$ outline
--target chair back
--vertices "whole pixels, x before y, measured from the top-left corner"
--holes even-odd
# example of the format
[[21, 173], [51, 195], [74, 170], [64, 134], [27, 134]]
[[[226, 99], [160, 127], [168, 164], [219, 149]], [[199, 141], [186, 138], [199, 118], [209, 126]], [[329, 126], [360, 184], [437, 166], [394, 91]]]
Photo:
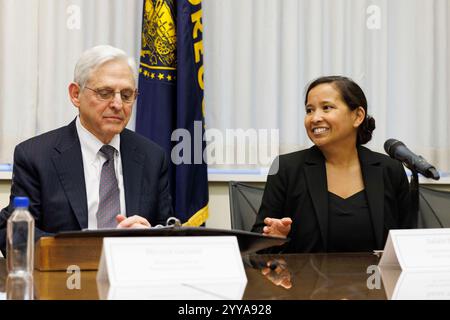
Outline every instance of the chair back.
[[231, 217], [231, 228], [246, 231], [251, 231], [261, 204], [264, 188], [257, 187], [234, 181], [229, 181], [229, 188], [230, 209]]
[[429, 187], [421, 186], [419, 188], [419, 207], [418, 228], [450, 228], [450, 191], [443, 191], [435, 190]]

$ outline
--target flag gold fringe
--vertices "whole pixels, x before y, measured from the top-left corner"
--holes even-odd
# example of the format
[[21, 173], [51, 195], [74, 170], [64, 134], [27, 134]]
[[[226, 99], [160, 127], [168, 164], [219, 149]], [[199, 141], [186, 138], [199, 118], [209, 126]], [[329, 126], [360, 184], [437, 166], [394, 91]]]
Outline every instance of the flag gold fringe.
[[201, 209], [194, 214], [194, 215], [189, 218], [187, 222], [183, 223], [183, 226], [188, 227], [196, 227], [200, 226], [204, 223], [205, 223], [208, 218], [209, 214], [208, 209], [208, 205], [207, 205]]

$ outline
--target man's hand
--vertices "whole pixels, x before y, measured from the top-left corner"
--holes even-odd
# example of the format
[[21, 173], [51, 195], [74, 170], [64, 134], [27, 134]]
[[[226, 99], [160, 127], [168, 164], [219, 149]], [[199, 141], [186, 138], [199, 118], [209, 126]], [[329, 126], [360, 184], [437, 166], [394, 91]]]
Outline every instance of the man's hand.
[[126, 217], [122, 215], [117, 215], [116, 218], [117, 224], [118, 222], [117, 228], [150, 228], [151, 224], [144, 218], [140, 216], [136, 215], [134, 215], [130, 217]]
[[263, 234], [265, 235], [274, 236], [278, 236], [287, 237], [291, 229], [292, 219], [286, 217], [281, 219], [269, 218], [269, 217], [264, 219], [264, 223], [267, 225], [263, 228]]

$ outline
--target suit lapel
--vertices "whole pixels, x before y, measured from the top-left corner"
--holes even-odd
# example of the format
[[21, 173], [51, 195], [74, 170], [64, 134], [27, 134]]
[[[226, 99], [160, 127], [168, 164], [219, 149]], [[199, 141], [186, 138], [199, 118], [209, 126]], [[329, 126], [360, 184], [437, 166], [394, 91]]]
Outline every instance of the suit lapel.
[[80, 143], [76, 131], [75, 120], [66, 127], [66, 131], [63, 132], [59, 141], [55, 148], [57, 154], [51, 158], [55, 167], [65, 193], [77, 219], [81, 229], [88, 227], [88, 221], [87, 202], [83, 163]]
[[322, 153], [316, 147], [312, 147], [306, 160], [304, 169], [308, 187], [314, 207], [322, 238], [325, 251], [327, 250], [328, 218], [328, 204], [327, 183], [325, 163]]
[[373, 157], [371, 151], [363, 147], [359, 147], [358, 150], [364, 182], [369, 209], [373, 225], [377, 247], [382, 247], [383, 240], [384, 212], [384, 183], [382, 167], [379, 166], [379, 161]]
[[126, 211], [127, 215], [139, 214], [139, 207], [140, 197], [142, 193], [141, 187], [142, 185], [142, 176], [145, 156], [139, 152], [134, 140], [135, 139], [131, 139], [130, 133], [125, 129], [121, 135], [121, 151], [122, 167], [125, 193]]

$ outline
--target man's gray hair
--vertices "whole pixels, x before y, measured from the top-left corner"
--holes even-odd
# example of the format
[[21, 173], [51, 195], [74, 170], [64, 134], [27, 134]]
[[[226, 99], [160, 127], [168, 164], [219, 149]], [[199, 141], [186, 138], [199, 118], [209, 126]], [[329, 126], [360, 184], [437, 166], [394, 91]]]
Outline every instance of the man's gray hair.
[[126, 61], [131, 70], [135, 80], [136, 85], [138, 76], [136, 64], [133, 58], [129, 57], [123, 50], [113, 47], [109, 45], [100, 45], [89, 49], [82, 53], [75, 67], [74, 74], [74, 82], [78, 83], [83, 89], [92, 72], [105, 63], [110, 61], [117, 60]]

